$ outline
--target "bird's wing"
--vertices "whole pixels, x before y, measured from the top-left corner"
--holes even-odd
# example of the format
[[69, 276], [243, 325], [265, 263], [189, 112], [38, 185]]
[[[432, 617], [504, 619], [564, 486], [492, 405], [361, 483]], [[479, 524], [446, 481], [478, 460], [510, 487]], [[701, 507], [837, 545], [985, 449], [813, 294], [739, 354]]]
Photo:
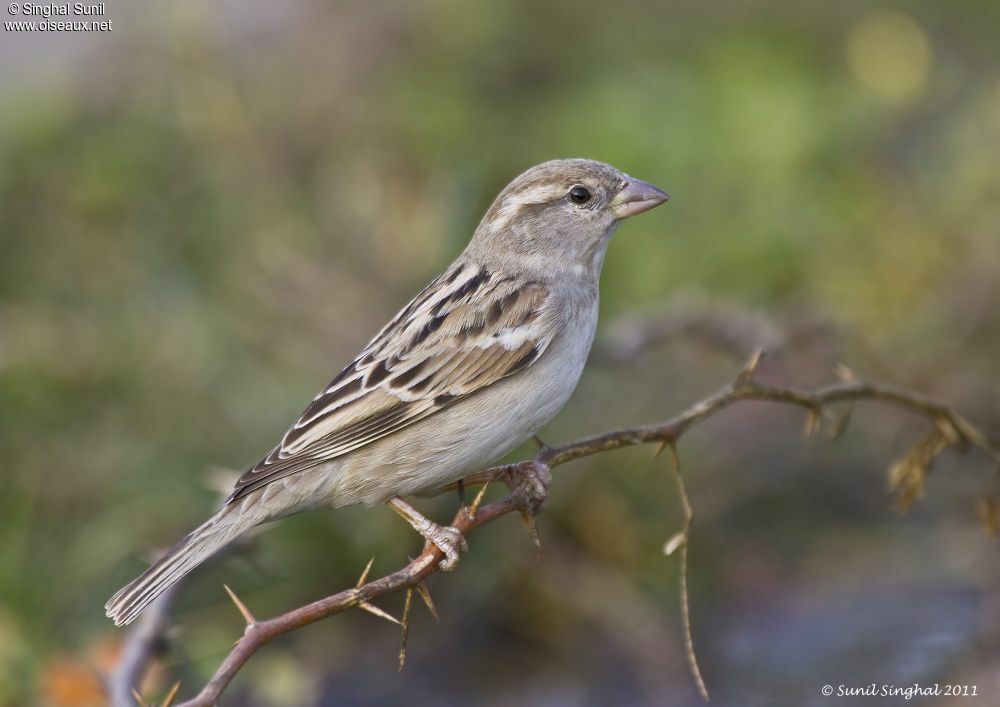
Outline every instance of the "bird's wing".
[[513, 276], [502, 276], [470, 263], [457, 263], [416, 296], [368, 345], [357, 358], [318, 395], [270, 453], [242, 475], [228, 501], [234, 501], [275, 480], [320, 465], [406, 427], [482, 389], [535, 363], [551, 342], [559, 325], [549, 288], [539, 282]]

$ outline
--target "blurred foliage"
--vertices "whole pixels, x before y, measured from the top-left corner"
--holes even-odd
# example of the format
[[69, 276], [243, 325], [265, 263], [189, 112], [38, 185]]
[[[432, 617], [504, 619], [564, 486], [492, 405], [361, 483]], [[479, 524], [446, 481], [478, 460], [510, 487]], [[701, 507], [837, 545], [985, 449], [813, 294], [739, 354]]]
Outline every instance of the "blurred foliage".
[[[88, 704], [95, 699], [86, 668], [111, 662], [118, 636], [99, 610], [105, 598], [142, 568], [143, 552], [172, 542], [206, 515], [218, 496], [210, 479], [257, 460], [316, 391], [410, 295], [458, 253], [494, 194], [524, 167], [559, 155], [601, 158], [672, 192], [671, 204], [623, 226], [610, 251], [602, 286], [602, 324], [637, 309], [654, 311], [678, 292], [759, 309], [775, 319], [806, 314], [832, 321], [843, 334], [835, 353], [861, 372], [940, 395], [995, 433], [1000, 425], [1000, 51], [1000, 4], [771, 2], [477, 3], [436, 0], [422, 3], [172, 3], [114, 7], [116, 31], [96, 37], [41, 77], [30, 74], [40, 43], [68, 38], [4, 35], [18, 55], [18, 78], [0, 86], [0, 401], [0, 704]], [[901, 521], [888, 512], [880, 469], [920, 431], [913, 421], [872, 409], [838, 445], [802, 445], [796, 437], [800, 414], [749, 405], [686, 439], [680, 450], [696, 512], [691, 573], [696, 633], [709, 686], [745, 704], [809, 703], [824, 682], [972, 682], [1000, 664], [996, 547], [978, 535], [970, 508], [986, 470], [977, 461], [944, 463], [929, 484], [929, 500]], [[559, 470], [543, 528], [542, 562], [513, 522], [479, 531], [458, 573], [433, 584], [444, 624], [416, 623], [406, 672], [394, 675], [395, 635], [369, 616], [342, 616], [263, 651], [233, 688], [261, 704], [365, 704], [382, 701], [503, 704], [686, 704], [694, 700], [676, 626], [676, 566], [658, 552], [679, 521], [673, 485], [645, 450], [629, 450]], [[185, 630], [166, 666], [192, 689], [215, 666], [240, 628], [218, 585], [226, 579], [262, 616], [346, 585], [374, 553], [377, 571], [391, 569], [418, 545], [409, 530], [384, 510], [348, 509], [289, 518], [253, 545], [194, 574], [177, 615]], [[680, 340], [627, 367], [592, 366], [573, 401], [545, 434], [555, 440], [667, 416], [726, 381], [738, 360]], [[807, 385], [828, 379], [834, 355], [792, 349], [771, 360], [762, 374]], [[882, 623], [849, 619], [874, 590], [886, 591]], [[849, 648], [872, 636], [899, 635], [880, 662]], [[910, 639], [930, 641], [910, 663], [899, 656]], [[831, 622], [821, 607], [835, 603], [848, 618]], [[443, 518], [454, 500], [425, 504]], [[781, 639], [798, 647], [795, 671]]]

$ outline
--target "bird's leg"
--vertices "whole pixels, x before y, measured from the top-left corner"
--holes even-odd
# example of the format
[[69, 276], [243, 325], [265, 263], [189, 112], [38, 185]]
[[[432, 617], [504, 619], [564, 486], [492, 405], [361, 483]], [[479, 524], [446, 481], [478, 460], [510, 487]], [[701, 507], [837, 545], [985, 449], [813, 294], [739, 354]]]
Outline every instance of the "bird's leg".
[[438, 547], [445, 554], [445, 559], [440, 566], [442, 570], [450, 571], [456, 566], [461, 553], [467, 551], [468, 547], [466, 540], [459, 530], [451, 526], [441, 526], [428, 519], [411, 506], [397, 496], [386, 502], [390, 507], [405, 520], [422, 536], [429, 542]]

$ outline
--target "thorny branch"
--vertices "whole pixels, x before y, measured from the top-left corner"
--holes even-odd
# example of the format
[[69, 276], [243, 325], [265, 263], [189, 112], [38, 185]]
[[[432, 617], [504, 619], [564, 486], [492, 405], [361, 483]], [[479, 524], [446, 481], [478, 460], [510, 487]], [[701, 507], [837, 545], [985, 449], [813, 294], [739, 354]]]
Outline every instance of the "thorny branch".
[[[519, 472], [539, 467], [551, 468], [591, 455], [625, 447], [655, 443], [674, 452], [675, 445], [686, 431], [738, 402], [750, 400], [775, 402], [801, 407], [807, 412], [807, 434], [817, 431], [823, 418], [833, 420], [834, 438], [844, 430], [851, 410], [836, 418], [827, 410], [832, 404], [869, 401], [887, 404], [922, 415], [931, 423], [931, 430], [890, 471], [890, 481], [897, 496], [897, 505], [905, 507], [921, 496], [924, 479], [936, 457], [948, 446], [962, 452], [975, 447], [992, 460], [1000, 471], [1000, 446], [947, 405], [901, 388], [859, 380], [842, 368], [839, 383], [808, 390], [758, 383], [753, 378], [762, 354], [757, 353], [732, 383], [668, 421], [605, 433], [556, 447], [540, 446], [533, 458], [513, 464], [486, 469], [464, 478], [464, 485], [485, 484], [471, 507], [460, 509], [451, 524], [463, 534], [513, 512], [525, 513], [525, 496], [514, 491], [495, 501], [481, 505], [487, 483], [508, 480]], [[258, 649], [276, 637], [344, 611], [360, 608], [402, 625], [401, 663], [405, 657], [409, 610], [401, 622], [372, 604], [372, 600], [406, 590], [408, 607], [414, 589], [434, 612], [424, 581], [438, 570], [444, 554], [431, 544], [421, 554], [399, 570], [368, 582], [369, 564], [357, 585], [269, 619], [257, 620], [234, 594], [230, 593], [247, 622], [245, 632], [201, 691], [179, 707], [205, 707], [215, 704], [234, 677]], [[664, 551], [685, 550], [692, 513], [681, 485], [685, 527], [665, 544]], [[682, 608], [688, 656], [700, 690], [704, 690], [690, 643], [690, 630], [686, 592], [682, 586]], [[987, 510], [979, 509], [987, 528], [1000, 523], [999, 505], [991, 501]]]

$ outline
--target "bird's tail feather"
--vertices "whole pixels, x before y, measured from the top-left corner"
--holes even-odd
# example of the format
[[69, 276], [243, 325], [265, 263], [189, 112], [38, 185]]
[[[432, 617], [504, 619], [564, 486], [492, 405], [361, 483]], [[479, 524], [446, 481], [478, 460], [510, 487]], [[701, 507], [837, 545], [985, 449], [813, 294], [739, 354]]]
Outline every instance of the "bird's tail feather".
[[227, 505], [206, 522], [191, 532], [138, 577], [111, 597], [105, 605], [106, 615], [119, 626], [130, 623], [142, 612], [145, 607], [171, 586], [223, 547], [247, 531], [253, 524], [241, 518], [237, 507]]

